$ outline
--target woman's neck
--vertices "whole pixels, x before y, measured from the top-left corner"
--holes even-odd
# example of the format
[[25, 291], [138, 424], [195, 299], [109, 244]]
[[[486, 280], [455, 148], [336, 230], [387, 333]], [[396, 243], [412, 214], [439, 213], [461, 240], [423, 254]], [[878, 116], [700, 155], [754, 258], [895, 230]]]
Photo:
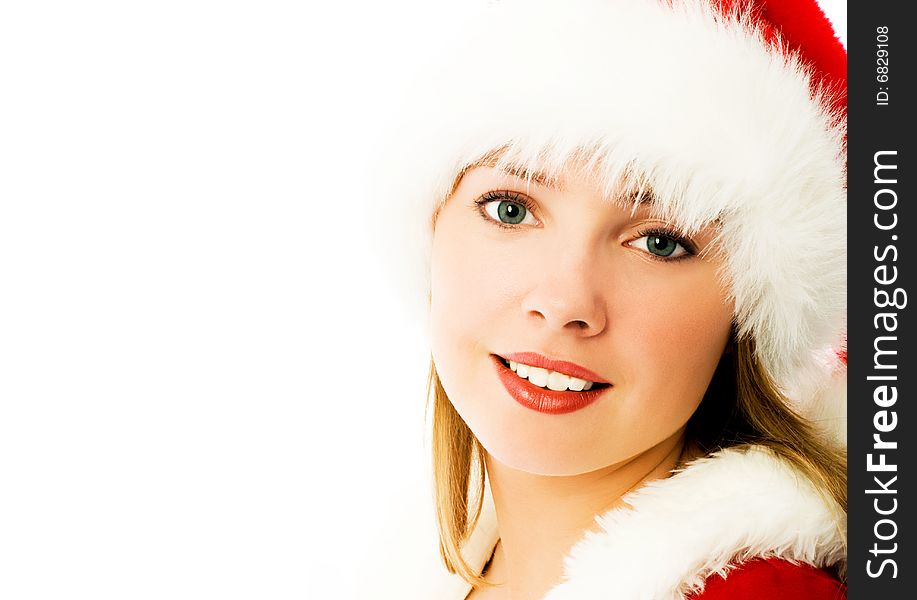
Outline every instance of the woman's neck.
[[515, 600], [540, 600], [548, 590], [559, 582], [563, 573], [563, 559], [587, 530], [593, 529], [595, 516], [620, 505], [622, 496], [645, 481], [667, 477], [679, 463], [684, 449], [683, 430], [650, 449], [626, 461], [588, 473], [574, 476], [548, 476], [534, 475], [509, 468], [486, 454], [485, 459], [499, 527], [500, 540], [486, 576], [486, 580], [499, 584], [506, 597]]

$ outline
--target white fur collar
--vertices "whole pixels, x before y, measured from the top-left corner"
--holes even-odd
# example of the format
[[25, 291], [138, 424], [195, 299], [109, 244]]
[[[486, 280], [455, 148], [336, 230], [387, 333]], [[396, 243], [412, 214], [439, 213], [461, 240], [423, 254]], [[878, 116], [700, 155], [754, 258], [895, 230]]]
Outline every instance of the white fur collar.
[[607, 598], [611, 589], [617, 598], [632, 600], [679, 600], [701, 588], [708, 575], [725, 572], [731, 564], [755, 557], [778, 557], [824, 567], [845, 561], [845, 546], [833, 513], [807, 480], [764, 447], [754, 447], [748, 450], [729, 449], [693, 462], [672, 477], [650, 483], [624, 497], [632, 509], [617, 509], [596, 518], [601, 531], [588, 533], [570, 552], [565, 565], [565, 581], [550, 591], [544, 600], [585, 600]]

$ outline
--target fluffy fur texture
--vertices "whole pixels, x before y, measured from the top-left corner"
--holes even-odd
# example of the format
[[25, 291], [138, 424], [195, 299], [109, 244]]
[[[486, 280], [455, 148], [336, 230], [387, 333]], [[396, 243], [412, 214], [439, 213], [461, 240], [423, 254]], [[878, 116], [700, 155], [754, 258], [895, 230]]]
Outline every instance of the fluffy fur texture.
[[837, 529], [838, 516], [805, 479], [763, 447], [746, 451], [731, 448], [695, 462], [673, 477], [653, 482], [623, 498], [631, 508], [615, 510], [597, 518], [601, 531], [590, 533], [576, 545], [566, 559], [565, 582], [555, 587], [544, 600], [585, 600], [607, 598], [610, 589], [616, 596], [630, 600], [680, 600], [703, 588], [704, 581], [713, 574], [726, 574], [732, 566], [756, 557], [777, 557], [820, 567], [837, 566], [844, 570], [846, 552], [842, 532]]
[[845, 48], [836, 35], [830, 22], [820, 6], [824, 2], [812, 0], [757, 0], [763, 20], [774, 25], [772, 35], [781, 37], [791, 49], [803, 55], [816, 71], [833, 89], [834, 108], [846, 113], [847, 99], [847, 54]]
[[[653, 201], [662, 215], [688, 233], [715, 220], [720, 226], [719, 247], [726, 258], [723, 276], [736, 302], [736, 329], [755, 338], [760, 359], [782, 389], [796, 395], [803, 413], [825, 412], [807, 405], [815, 396], [801, 397], [800, 390], [824, 389], [837, 364], [822, 365], [818, 354], [842, 340], [846, 302], [846, 258], [845, 119], [826, 90], [815, 84], [805, 63], [761, 31], [744, 1], [724, 16], [703, 0], [510, 0], [496, 3], [466, 23], [445, 58], [435, 57], [404, 108], [410, 116], [399, 132], [400, 146], [388, 149], [399, 174], [394, 192], [408, 204], [422, 244], [405, 249], [415, 256], [428, 257], [432, 215], [463, 170], [498, 151], [501, 163], [556, 174], [575, 163], [592, 175], [612, 201]], [[424, 289], [428, 289], [428, 262], [417, 267]]]

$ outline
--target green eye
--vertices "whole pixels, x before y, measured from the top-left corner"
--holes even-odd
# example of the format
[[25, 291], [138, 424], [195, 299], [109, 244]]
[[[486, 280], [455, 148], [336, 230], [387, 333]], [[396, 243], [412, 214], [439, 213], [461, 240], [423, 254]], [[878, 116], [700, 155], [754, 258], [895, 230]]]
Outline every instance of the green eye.
[[667, 257], [673, 254], [678, 247], [678, 243], [673, 239], [668, 237], [655, 235], [651, 235], [647, 237], [647, 249], [652, 253], [663, 257]]
[[523, 222], [526, 216], [527, 212], [525, 207], [518, 203], [504, 200], [497, 203], [492, 203], [488, 206], [496, 204], [497, 217], [501, 222], [509, 224], [519, 224]]
[[512, 226], [521, 225], [536, 225], [537, 221], [523, 199], [515, 194], [511, 195], [507, 192], [493, 192], [487, 194], [478, 201], [480, 208], [487, 218], [494, 221], [500, 225]]
[[696, 250], [693, 244], [681, 237], [667, 231], [649, 231], [643, 233], [642, 237], [640, 237], [631, 242], [630, 245], [661, 259], [676, 259], [695, 254]]

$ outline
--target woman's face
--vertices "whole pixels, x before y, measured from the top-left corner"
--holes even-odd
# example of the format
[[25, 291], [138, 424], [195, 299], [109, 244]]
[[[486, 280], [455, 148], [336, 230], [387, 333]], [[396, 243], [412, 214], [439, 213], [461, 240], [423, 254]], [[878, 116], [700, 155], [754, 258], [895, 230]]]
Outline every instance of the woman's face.
[[[571, 177], [563, 178], [553, 187], [526, 180], [491, 167], [477, 167], [467, 172], [436, 218], [432, 256], [431, 344], [435, 366], [450, 400], [489, 454], [505, 465], [531, 473], [557, 475], [582, 474], [631, 458], [680, 432], [701, 401], [730, 335], [732, 306], [717, 276], [719, 263], [715, 253], [704, 254], [713, 241], [712, 227], [686, 239], [643, 204], [634, 214], [628, 202], [615, 203], [603, 198], [594, 183]], [[502, 359], [512, 357], [533, 367], [555, 367], [550, 370], [530, 369], [525, 380]], [[582, 380], [594, 381], [592, 389], [577, 392]]]

